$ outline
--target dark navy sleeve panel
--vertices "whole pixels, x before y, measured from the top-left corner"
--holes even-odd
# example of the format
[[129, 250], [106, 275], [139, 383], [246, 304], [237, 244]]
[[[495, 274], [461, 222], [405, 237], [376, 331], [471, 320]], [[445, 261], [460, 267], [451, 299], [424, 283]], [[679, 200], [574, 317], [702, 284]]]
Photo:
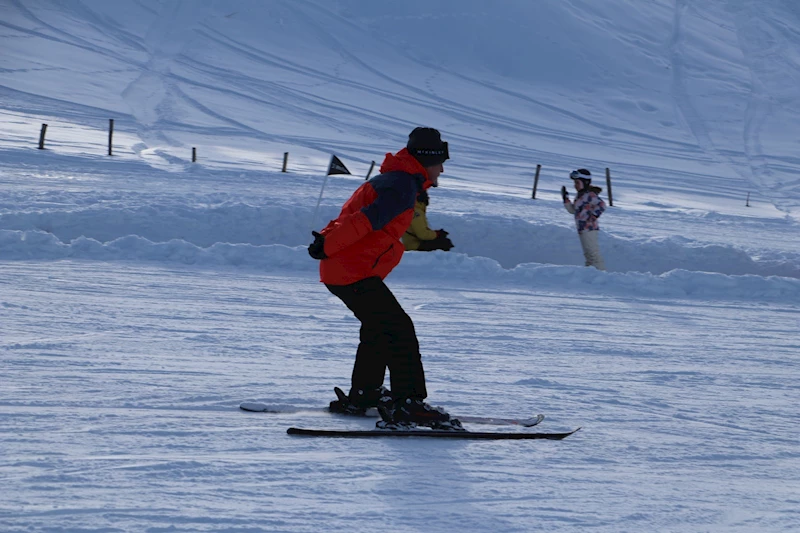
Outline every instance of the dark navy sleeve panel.
[[361, 209], [370, 221], [373, 230], [380, 230], [400, 214], [414, 207], [417, 195], [421, 186], [420, 181], [417, 176], [402, 172], [391, 172], [379, 175], [370, 180], [370, 184], [376, 193], [376, 199], [369, 205]]

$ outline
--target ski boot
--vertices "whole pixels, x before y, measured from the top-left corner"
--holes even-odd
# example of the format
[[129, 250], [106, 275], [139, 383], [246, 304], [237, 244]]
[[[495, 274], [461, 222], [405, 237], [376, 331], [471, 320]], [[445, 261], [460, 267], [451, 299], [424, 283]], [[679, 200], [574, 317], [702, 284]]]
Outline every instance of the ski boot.
[[359, 389], [351, 389], [350, 394], [346, 395], [339, 387], [333, 388], [338, 400], [331, 401], [329, 407], [329, 411], [333, 413], [361, 416], [365, 416], [368, 409], [377, 407], [381, 399], [385, 397], [390, 397], [390, 391], [386, 388], [382, 386], [376, 389], [367, 390]]
[[463, 427], [458, 419], [453, 418], [440, 407], [434, 408], [420, 399], [405, 398], [398, 400], [381, 401], [377, 407], [382, 419], [376, 423], [376, 427], [380, 429], [405, 430], [413, 429], [419, 426], [429, 427], [436, 430], [449, 430], [464, 431]]

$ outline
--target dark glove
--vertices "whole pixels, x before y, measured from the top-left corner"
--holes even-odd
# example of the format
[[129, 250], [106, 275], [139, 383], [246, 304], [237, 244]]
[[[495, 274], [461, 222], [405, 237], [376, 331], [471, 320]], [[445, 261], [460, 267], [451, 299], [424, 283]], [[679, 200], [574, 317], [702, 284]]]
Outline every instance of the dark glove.
[[312, 234], [315, 238], [314, 242], [309, 245], [308, 250], [309, 255], [313, 258], [319, 260], [328, 258], [324, 251], [324, 247], [325, 237], [318, 232], [312, 231]]
[[446, 238], [449, 233], [443, 229], [438, 229], [440, 230], [436, 230], [437, 238]]
[[455, 246], [449, 238], [445, 237], [438, 237], [431, 240], [425, 241], [421, 241], [416, 251], [428, 251], [441, 250], [448, 251]]
[[436, 240], [440, 250], [441, 249], [445, 251], [449, 251], [450, 249], [454, 247], [454, 245], [450, 239], [446, 237], [442, 237], [437, 239]]
[[569, 200], [569, 196], [567, 190], [565, 186], [562, 186], [561, 190], [562, 198], [564, 202], [568, 202]]

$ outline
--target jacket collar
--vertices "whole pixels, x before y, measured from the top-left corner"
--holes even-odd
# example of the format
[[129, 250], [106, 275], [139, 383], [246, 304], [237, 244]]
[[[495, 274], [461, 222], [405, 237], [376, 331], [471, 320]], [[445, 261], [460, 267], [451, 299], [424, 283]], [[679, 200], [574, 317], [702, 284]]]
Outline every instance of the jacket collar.
[[398, 171], [406, 173], [420, 177], [422, 182], [421, 185], [422, 189], [425, 190], [431, 187], [432, 183], [429, 179], [426, 169], [410, 154], [405, 147], [396, 154], [387, 153], [380, 169], [381, 173], [393, 172]]

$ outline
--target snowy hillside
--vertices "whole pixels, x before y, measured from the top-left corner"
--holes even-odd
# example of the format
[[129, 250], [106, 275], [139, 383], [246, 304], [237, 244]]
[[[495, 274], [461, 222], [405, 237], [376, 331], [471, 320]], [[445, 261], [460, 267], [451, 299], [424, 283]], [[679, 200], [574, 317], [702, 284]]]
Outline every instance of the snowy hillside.
[[[796, 432], [800, 339], [800, 137], [800, 5], [783, 0], [571, 1], [460, 0], [388, 2], [361, 0], [0, 0], [0, 376], [0, 531], [453, 531], [797, 531], [800, 466]], [[321, 284], [306, 245], [386, 154], [400, 149], [418, 124], [439, 128], [452, 153], [427, 211], [432, 227], [448, 229], [455, 246], [451, 252], [409, 253], [386, 281], [417, 326], [432, 403], [464, 416], [547, 415], [541, 431], [582, 430], [563, 442], [477, 443], [309, 441], [285, 435], [287, 426], [369, 429], [372, 420], [335, 419], [320, 412], [336, 387], [348, 388], [360, 324]], [[599, 220], [607, 273], [585, 268], [573, 218], [564, 210], [559, 191], [573, 168], [589, 167], [609, 202], [605, 169], [610, 168], [614, 202]], [[329, 178], [316, 211], [327, 164], [335, 153], [354, 174]], [[263, 401], [284, 414], [254, 415], [237, 410], [241, 400]], [[114, 119], [113, 157], [106, 156], [109, 119]], [[36, 149], [42, 123], [48, 124], [44, 150]], [[536, 199], [531, 199], [536, 165], [542, 165]]]
[[629, 207], [656, 202], [666, 208], [702, 206], [717, 211], [741, 213], [748, 191], [758, 203], [773, 203], [783, 213], [798, 206], [798, 141], [792, 134], [798, 121], [800, 69], [796, 47], [800, 9], [789, 2], [742, 0], [724, 3], [655, 1], [644, 6], [632, 1], [503, 2], [496, 6], [477, 0], [446, 1], [435, 7], [418, 0], [388, 7], [361, 0], [242, 2], [145, 1], [120, 4], [102, 1], [28, 2], [6, 0], [3, 10], [2, 96], [14, 147], [31, 146], [39, 119], [62, 121], [67, 132], [52, 131], [53, 144], [78, 153], [88, 149], [76, 141], [103, 143], [103, 135], [74, 130], [80, 126], [103, 130], [108, 118], [117, 119], [119, 154], [133, 154], [152, 165], [174, 168], [198, 145], [204, 164], [277, 168], [284, 151], [291, 151], [296, 169], [323, 169], [331, 150], [348, 158], [359, 172], [393, 146], [404, 142], [406, 131], [419, 124], [435, 124], [449, 137], [454, 156], [447, 173], [459, 184], [523, 194], [532, 184], [532, 168], [542, 163], [549, 192], [568, 167], [612, 168], [618, 180], [617, 199]]

